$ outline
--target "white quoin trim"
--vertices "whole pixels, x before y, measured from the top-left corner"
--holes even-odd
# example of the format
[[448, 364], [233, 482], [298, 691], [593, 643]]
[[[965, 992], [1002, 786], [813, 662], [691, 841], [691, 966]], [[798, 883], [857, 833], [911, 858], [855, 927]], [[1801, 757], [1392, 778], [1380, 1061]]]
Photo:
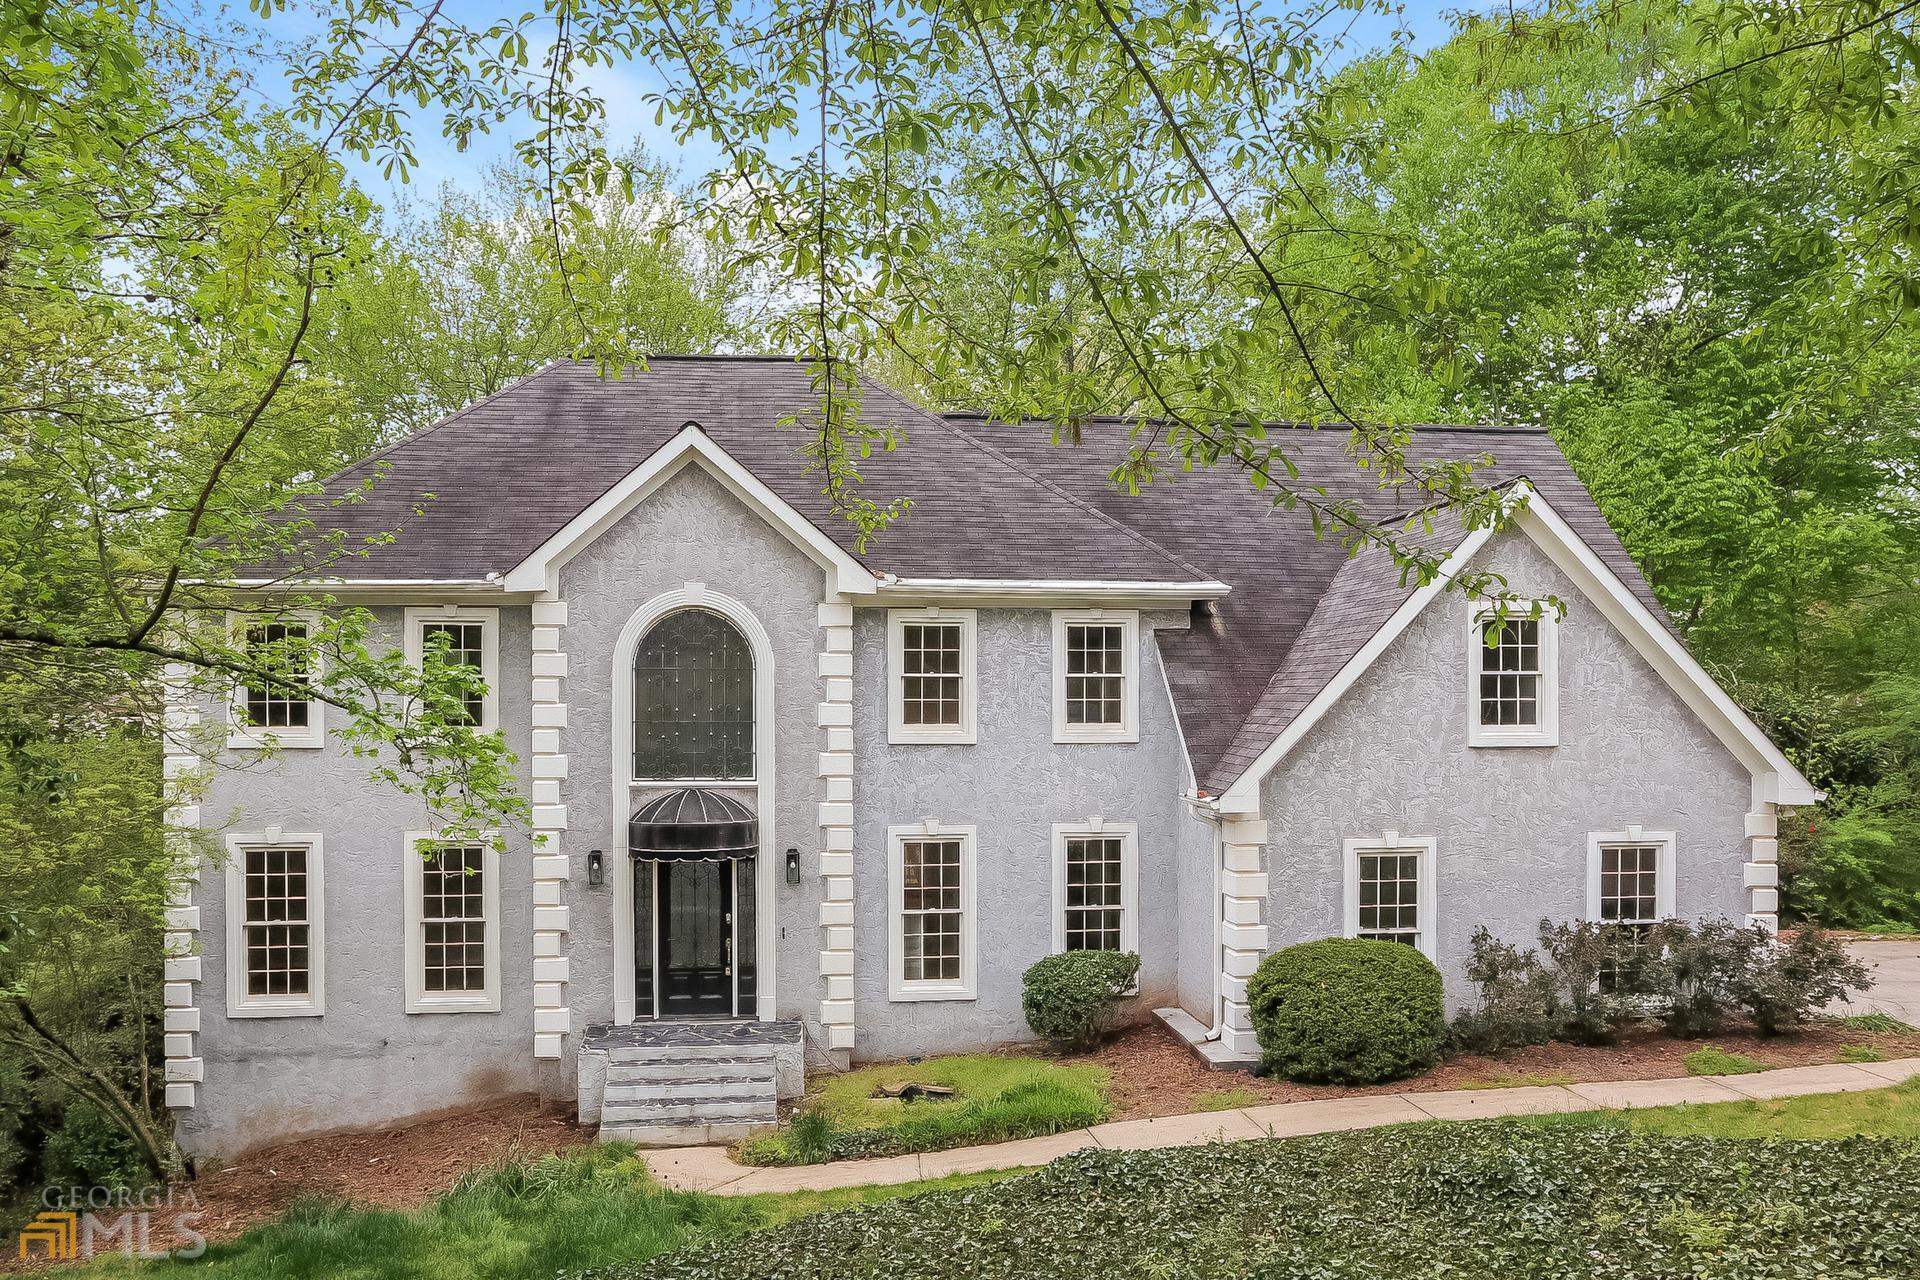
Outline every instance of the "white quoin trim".
[[699, 427], [691, 423], [505, 574], [502, 583], [503, 590], [557, 593], [560, 568], [687, 465], [701, 465], [738, 499], [785, 535], [826, 571], [834, 592], [869, 596], [877, 590], [877, 580], [866, 568], [723, 449]]
[[855, 897], [854, 857], [853, 648], [853, 609], [847, 601], [830, 599], [819, 605], [817, 616], [820, 639], [817, 668], [823, 693], [816, 712], [819, 780], [822, 798], [819, 804], [819, 972], [821, 983], [820, 1020], [828, 1050], [838, 1054], [851, 1054], [856, 1036], [854, 925]]
[[197, 1005], [198, 988], [204, 977], [200, 943], [201, 909], [193, 900], [201, 878], [199, 859], [192, 850], [193, 833], [200, 825], [198, 790], [203, 764], [194, 739], [201, 729], [201, 713], [195, 698], [192, 668], [170, 663], [163, 675], [164, 709], [163, 782], [167, 802], [165, 842], [178, 861], [179, 875], [169, 886], [165, 913], [163, 1011], [165, 1106], [182, 1111], [196, 1106], [203, 1068], [198, 1049], [201, 1013]]
[[536, 1059], [558, 1059], [564, 1057], [565, 1038], [572, 1030], [569, 988], [570, 907], [565, 904], [571, 864], [567, 841], [568, 812], [564, 799], [568, 761], [562, 749], [568, 714], [563, 637], [569, 616], [565, 600], [549, 599], [531, 605], [531, 716], [533, 748], [529, 765], [532, 782], [532, 830], [536, 839], [532, 853], [533, 923], [531, 943], [534, 1009], [534, 1043]]
[[[1509, 524], [1534, 542], [1754, 777], [1757, 798], [1788, 805], [1814, 804], [1823, 797], [1620, 579], [1530, 485], [1516, 482], [1507, 499], [1512, 515]], [[1495, 532], [1490, 526], [1471, 531], [1446, 561], [1435, 580], [1415, 590], [1393, 615], [1221, 796], [1217, 807], [1224, 813], [1257, 813], [1261, 783], [1389, 647], [1474, 559]]]
[[611, 681], [611, 761], [613, 830], [622, 847], [607, 850], [614, 947], [614, 1014], [617, 1025], [631, 1023], [635, 1018], [634, 957], [634, 868], [623, 841], [637, 781], [658, 782], [662, 785], [698, 785], [695, 781], [636, 779], [633, 770], [633, 665], [638, 645], [652, 627], [671, 613], [690, 608], [705, 609], [728, 619], [750, 646], [754, 671], [754, 777], [749, 784], [721, 780], [717, 786], [752, 785], [756, 796], [760, 851], [755, 860], [756, 923], [756, 1017], [764, 1022], [774, 1019], [776, 943], [774, 921], [777, 888], [775, 874], [785, 863], [776, 838], [774, 740], [776, 683], [773, 649], [767, 629], [744, 603], [692, 581], [646, 601], [630, 617], [613, 646]]

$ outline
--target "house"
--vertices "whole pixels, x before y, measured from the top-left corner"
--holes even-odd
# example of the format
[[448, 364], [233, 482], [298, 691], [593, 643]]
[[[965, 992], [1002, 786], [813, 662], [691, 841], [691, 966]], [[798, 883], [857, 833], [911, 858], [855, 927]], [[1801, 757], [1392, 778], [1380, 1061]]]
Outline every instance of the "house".
[[[902, 446], [862, 464], [867, 494], [911, 497], [911, 512], [861, 549], [802, 461], [803, 429], [779, 425], [816, 403], [807, 367], [787, 359], [662, 358], [617, 380], [559, 362], [391, 448], [337, 480], [340, 489], [379, 475], [368, 500], [332, 513], [354, 538], [394, 529], [399, 536], [331, 569], [334, 597], [370, 608], [387, 642], [416, 658], [436, 633], [486, 677], [471, 713], [518, 756], [536, 835], [496, 852], [437, 844], [416, 801], [369, 782], [367, 762], [339, 746], [337, 712], [280, 687], [181, 704], [176, 722], [214, 730], [223, 763], [195, 811], [227, 848], [175, 909], [167, 1002], [168, 1100], [190, 1150], [227, 1152], [297, 1132], [387, 1121], [517, 1090], [574, 1100], [607, 1131], [658, 1141], [701, 1140], [765, 1122], [811, 1067], [969, 1049], [1025, 1038], [1020, 975], [1044, 953], [1077, 946], [1138, 950], [1137, 1015], [1153, 1010], [1217, 1062], [1254, 1058], [1245, 982], [1268, 950], [1329, 934], [1400, 939], [1434, 958], [1456, 993], [1474, 927], [1525, 941], [1540, 919], [1776, 918], [1776, 810], [1818, 794], [1679, 644], [1643, 579], [1550, 439], [1535, 430], [1445, 427], [1416, 433], [1422, 455], [1490, 456], [1521, 510], [1505, 530], [1433, 534], [1449, 565], [1496, 569], [1519, 595], [1564, 602], [1564, 612], [1493, 620], [1462, 592], [1406, 585], [1382, 553], [1348, 557], [1225, 467], [1172, 475], [1129, 497], [1108, 484], [1126, 424], [1090, 422], [1078, 448], [966, 415], [933, 416], [870, 386], [864, 412], [905, 432]], [[1351, 464], [1344, 433], [1297, 430], [1286, 441], [1306, 478], [1390, 518], [1395, 500]]]

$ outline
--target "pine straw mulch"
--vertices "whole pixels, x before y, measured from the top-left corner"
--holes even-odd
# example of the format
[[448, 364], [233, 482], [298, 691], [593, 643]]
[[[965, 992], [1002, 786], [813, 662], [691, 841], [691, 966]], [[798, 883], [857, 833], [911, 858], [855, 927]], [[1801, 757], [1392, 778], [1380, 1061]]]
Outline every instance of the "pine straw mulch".
[[1838, 1062], [1841, 1045], [1870, 1044], [1889, 1059], [1920, 1056], [1920, 1033], [1878, 1035], [1821, 1021], [1792, 1036], [1764, 1037], [1742, 1027], [1700, 1041], [1672, 1039], [1649, 1027], [1631, 1029], [1617, 1045], [1590, 1047], [1555, 1043], [1491, 1055], [1460, 1055], [1417, 1077], [1375, 1086], [1306, 1085], [1255, 1077], [1249, 1071], [1211, 1069], [1171, 1032], [1156, 1022], [1131, 1027], [1095, 1053], [1063, 1061], [1103, 1066], [1109, 1071], [1113, 1119], [1121, 1120], [1180, 1114], [1202, 1109], [1207, 1095], [1228, 1091], [1245, 1096], [1230, 1105], [1251, 1105], [1385, 1093], [1442, 1091], [1494, 1084], [1573, 1083], [1686, 1076], [1685, 1055], [1709, 1045], [1744, 1055], [1774, 1068]]

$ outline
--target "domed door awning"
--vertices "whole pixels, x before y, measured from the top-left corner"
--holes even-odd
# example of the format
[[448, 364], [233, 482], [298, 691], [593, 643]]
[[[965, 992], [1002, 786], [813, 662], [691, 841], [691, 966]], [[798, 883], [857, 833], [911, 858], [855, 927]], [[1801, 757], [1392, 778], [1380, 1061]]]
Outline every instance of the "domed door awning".
[[752, 810], [729, 795], [701, 788], [684, 788], [651, 799], [631, 816], [629, 834], [630, 855], [638, 859], [657, 861], [716, 861], [754, 857], [757, 851], [757, 818]]

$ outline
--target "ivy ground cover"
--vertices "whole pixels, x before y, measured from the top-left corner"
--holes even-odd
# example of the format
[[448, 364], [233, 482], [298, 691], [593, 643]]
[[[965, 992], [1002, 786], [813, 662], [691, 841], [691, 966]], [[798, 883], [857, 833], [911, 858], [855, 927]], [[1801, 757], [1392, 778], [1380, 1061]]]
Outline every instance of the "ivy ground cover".
[[1720, 1280], [1920, 1276], [1920, 1142], [1898, 1139], [1772, 1142], [1645, 1133], [1613, 1125], [1506, 1123], [1469, 1126], [1432, 1124], [1354, 1134], [1137, 1153], [1086, 1152], [1009, 1181], [814, 1215], [733, 1240], [701, 1243], [636, 1267], [595, 1273], [601, 1280], [787, 1277], [1067, 1280], [1128, 1276], [1337, 1280], [1438, 1278], [1595, 1280], [1708, 1275]]

